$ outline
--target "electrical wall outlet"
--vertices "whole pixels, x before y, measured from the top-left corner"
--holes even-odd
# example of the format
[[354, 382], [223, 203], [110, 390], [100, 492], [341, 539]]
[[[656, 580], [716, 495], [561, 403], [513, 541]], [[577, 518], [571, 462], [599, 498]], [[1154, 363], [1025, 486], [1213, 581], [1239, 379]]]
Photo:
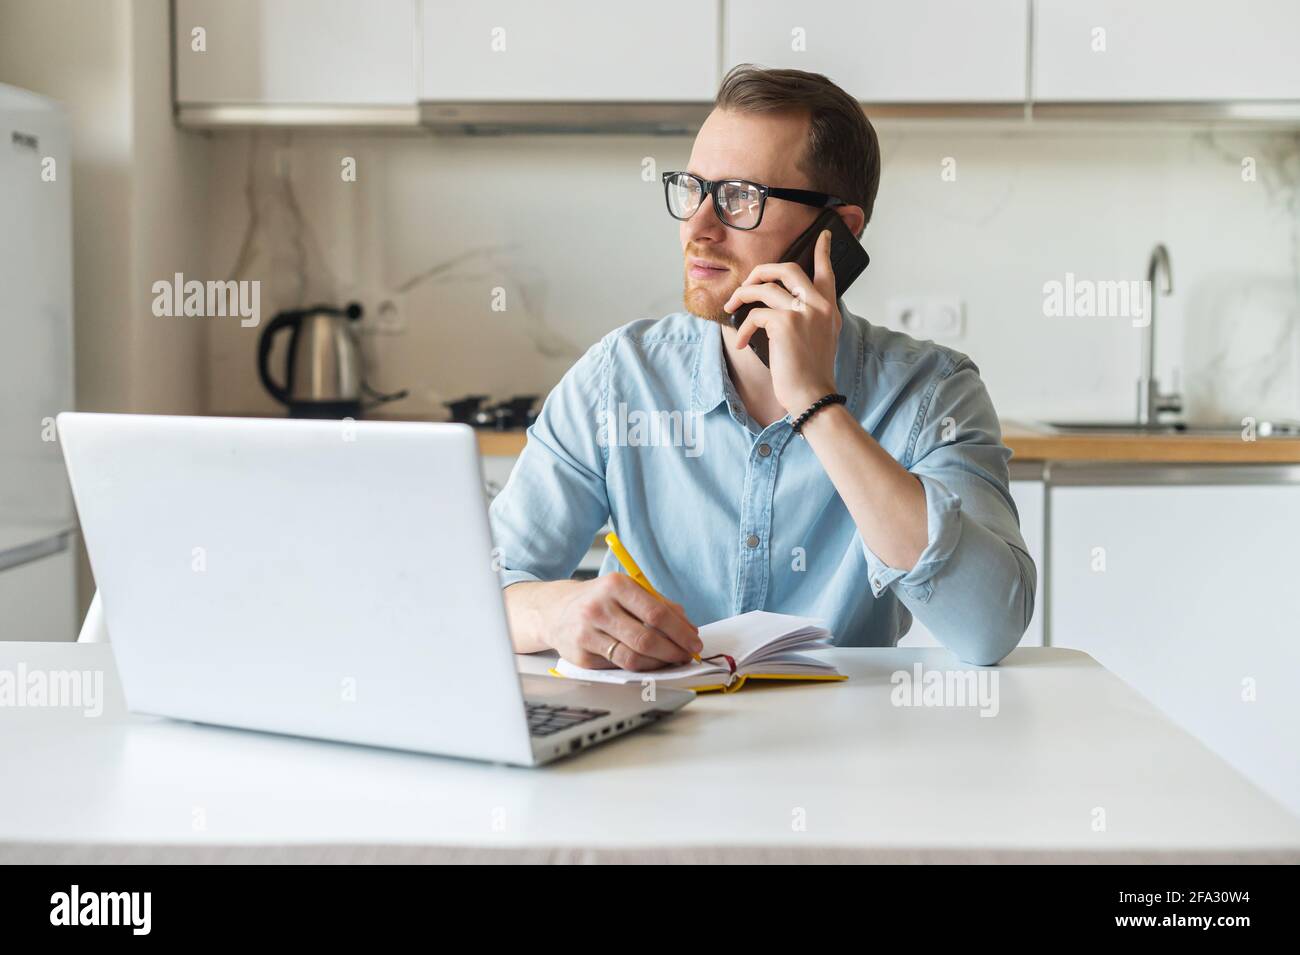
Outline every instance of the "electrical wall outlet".
[[886, 308], [889, 325], [919, 339], [956, 339], [964, 336], [964, 304], [960, 298], [953, 296], [907, 296], [888, 300]]
[[369, 327], [376, 334], [400, 335], [407, 331], [407, 322], [403, 311], [395, 302], [390, 299], [380, 302], [375, 308]]

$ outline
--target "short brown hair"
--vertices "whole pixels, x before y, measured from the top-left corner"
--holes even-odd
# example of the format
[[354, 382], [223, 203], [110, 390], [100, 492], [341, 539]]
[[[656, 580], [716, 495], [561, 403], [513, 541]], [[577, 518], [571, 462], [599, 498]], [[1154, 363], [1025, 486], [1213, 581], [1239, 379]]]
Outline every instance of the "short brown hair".
[[747, 112], [805, 112], [810, 119], [808, 148], [797, 166], [809, 176], [815, 188], [863, 208], [866, 222], [870, 221], [879, 184], [881, 165], [879, 145], [875, 130], [856, 100], [824, 75], [793, 69], [768, 69], [745, 63], [734, 66], [724, 77], [714, 102], [715, 108]]

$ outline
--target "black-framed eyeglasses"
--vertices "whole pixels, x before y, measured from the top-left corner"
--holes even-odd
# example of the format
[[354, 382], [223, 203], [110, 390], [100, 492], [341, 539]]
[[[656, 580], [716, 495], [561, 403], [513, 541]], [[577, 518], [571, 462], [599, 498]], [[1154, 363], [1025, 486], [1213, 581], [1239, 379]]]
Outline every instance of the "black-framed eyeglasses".
[[669, 171], [662, 175], [669, 214], [681, 221], [689, 220], [698, 210], [707, 196], [712, 195], [715, 214], [725, 226], [744, 231], [755, 229], [761, 223], [766, 201], [770, 197], [819, 208], [847, 205], [846, 201], [824, 193], [809, 190], [773, 187], [741, 179], [710, 181], [684, 171]]

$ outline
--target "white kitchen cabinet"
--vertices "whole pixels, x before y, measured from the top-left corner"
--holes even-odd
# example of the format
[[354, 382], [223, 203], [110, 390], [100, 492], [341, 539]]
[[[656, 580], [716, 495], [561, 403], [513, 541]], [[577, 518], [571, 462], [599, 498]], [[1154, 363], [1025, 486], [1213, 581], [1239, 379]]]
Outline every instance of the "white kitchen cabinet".
[[863, 103], [1023, 103], [1027, 96], [1028, 9], [1025, 0], [809, 0], [795, 4], [785, 0], [726, 0], [723, 66], [749, 61], [767, 67], [794, 68], [823, 73]]
[[1300, 57], [1295, 46], [1300, 35], [1300, 3], [1291, 0], [1079, 0], [1034, 0], [1033, 95], [1035, 102], [1203, 102], [1300, 99]]
[[423, 72], [420, 98], [430, 101], [624, 101], [633, 102], [712, 101], [718, 84], [718, 0], [663, 0], [648, 4], [611, 3], [606, 0], [501, 0], [489, 4], [474, 0], [422, 0]]
[[[1044, 572], [1045, 510], [1045, 494], [1043, 480], [1012, 480], [1008, 486], [1019, 515], [1022, 536], [1038, 571], [1038, 589], [1032, 619], [1018, 646], [1044, 646], [1043, 580]], [[940, 642], [920, 621], [914, 619], [910, 631], [899, 641], [898, 646], [941, 646]]]
[[[1058, 486], [1051, 487], [1049, 606], [1051, 644], [1086, 651], [1261, 787], [1300, 813], [1300, 693], [1300, 617], [1295, 607], [1300, 536], [1300, 484], [1167, 483], [1172, 480], [1258, 480], [1280, 469], [1264, 466], [1230, 469], [1205, 467], [1133, 470], [1126, 485]], [[1099, 468], [1096, 476], [1074, 470], [1070, 481], [1093, 481], [1115, 472]], [[1161, 755], [1152, 753], [1153, 771]]]
[[[369, 106], [414, 105], [417, 98], [418, 0], [205, 0], [175, 0], [176, 99], [179, 105]], [[202, 30], [203, 51], [195, 50], [195, 30]]]

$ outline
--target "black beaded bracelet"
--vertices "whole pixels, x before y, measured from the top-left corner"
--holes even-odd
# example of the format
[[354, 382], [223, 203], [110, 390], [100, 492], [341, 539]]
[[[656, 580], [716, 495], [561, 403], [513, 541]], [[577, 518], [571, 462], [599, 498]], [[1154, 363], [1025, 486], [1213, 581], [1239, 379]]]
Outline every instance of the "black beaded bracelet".
[[817, 412], [827, 406], [835, 404], [844, 404], [848, 401], [844, 394], [835, 393], [826, 395], [815, 402], [797, 418], [792, 423], [792, 431], [802, 437], [801, 430], [802, 426]]

